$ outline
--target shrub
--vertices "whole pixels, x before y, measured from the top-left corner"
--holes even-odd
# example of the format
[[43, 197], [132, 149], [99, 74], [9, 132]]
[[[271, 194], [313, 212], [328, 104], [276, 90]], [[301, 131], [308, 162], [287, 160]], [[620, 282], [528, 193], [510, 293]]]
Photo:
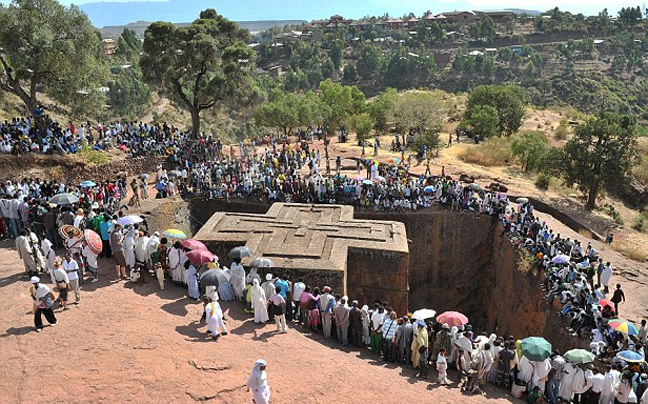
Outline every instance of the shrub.
[[568, 123], [567, 120], [563, 119], [555, 130], [554, 134], [554, 138], [557, 140], [567, 140], [569, 133]]
[[548, 174], [544, 173], [540, 173], [537, 177], [535, 182], [535, 186], [539, 189], [543, 190], [547, 190], [549, 187], [551, 178]]
[[78, 152], [78, 156], [87, 161], [95, 164], [100, 165], [107, 164], [110, 160], [105, 154], [99, 151], [95, 150], [91, 148], [86, 147]]
[[648, 210], [643, 210], [638, 216], [632, 226], [632, 228], [638, 231], [643, 232], [648, 232]]

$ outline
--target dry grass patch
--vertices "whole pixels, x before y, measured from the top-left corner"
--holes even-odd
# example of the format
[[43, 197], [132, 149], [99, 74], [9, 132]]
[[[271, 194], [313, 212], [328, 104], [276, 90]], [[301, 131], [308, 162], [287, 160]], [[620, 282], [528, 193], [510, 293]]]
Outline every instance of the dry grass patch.
[[498, 138], [489, 139], [477, 145], [471, 145], [458, 153], [458, 157], [464, 162], [488, 167], [495, 166], [502, 166], [507, 165], [512, 161], [511, 140], [510, 138]]

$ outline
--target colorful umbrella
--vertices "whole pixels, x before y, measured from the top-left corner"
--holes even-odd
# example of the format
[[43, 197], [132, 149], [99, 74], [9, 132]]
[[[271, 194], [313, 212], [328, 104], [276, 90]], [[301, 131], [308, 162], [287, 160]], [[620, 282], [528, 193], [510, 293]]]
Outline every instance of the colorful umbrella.
[[190, 250], [208, 250], [207, 246], [201, 242], [197, 240], [193, 239], [187, 239], [182, 242], [181, 245], [183, 247]]
[[196, 266], [201, 266], [210, 262], [214, 261], [216, 258], [213, 253], [207, 250], [198, 249], [196, 250], [189, 251], [186, 255], [190, 263]]
[[619, 332], [621, 332], [627, 335], [638, 335], [638, 330], [636, 326], [632, 323], [628, 321], [620, 319], [611, 319], [609, 322], [610, 327]]
[[617, 358], [619, 358], [625, 361], [625, 362], [634, 363], [640, 363], [644, 362], [644, 360], [640, 354], [636, 352], [628, 350], [623, 350], [625, 351], [622, 351], [617, 354]]
[[387, 160], [388, 164], [392, 165], [396, 165], [400, 163], [401, 161], [400, 159], [395, 157], [392, 157]]
[[143, 222], [142, 218], [136, 215], [128, 215], [117, 219], [117, 223], [123, 226], [133, 225], [139, 223]]
[[459, 312], [455, 311], [447, 311], [440, 314], [436, 319], [437, 322], [443, 324], [447, 324], [452, 327], [453, 326], [459, 326], [468, 323], [468, 318], [463, 314]]
[[96, 254], [100, 254], [102, 252], [103, 246], [101, 237], [97, 233], [90, 229], [86, 229], [83, 233], [84, 238], [86, 243], [92, 252]]
[[275, 266], [274, 262], [269, 259], [261, 257], [255, 259], [250, 263], [250, 267], [264, 268], [268, 268], [275, 267]]
[[613, 304], [608, 301], [604, 299], [600, 299], [602, 300], [599, 300], [599, 305], [602, 307], [600, 308], [609, 307], [614, 314], [616, 312], [614, 308]]
[[228, 252], [228, 257], [233, 258], [239, 258], [250, 257], [253, 255], [253, 251], [249, 248], [244, 246], [239, 246], [234, 248]]
[[566, 359], [575, 364], [584, 364], [593, 362], [595, 358], [595, 355], [588, 351], [584, 349], [573, 349], [566, 352], [564, 356]]
[[186, 234], [180, 230], [176, 229], [166, 229], [162, 234], [163, 237], [165, 237], [173, 239], [181, 239], [183, 240], [187, 238]]
[[69, 237], [68, 233], [71, 231], [73, 232], [73, 237], [76, 238], [82, 238], [83, 234], [81, 230], [74, 226], [70, 225], [64, 225], [59, 228], [59, 233], [63, 239], [67, 240]]
[[420, 309], [415, 311], [412, 315], [411, 317], [416, 319], [419, 320], [424, 320], [432, 318], [436, 315], [436, 311], [431, 309], [427, 309], [423, 308], [425, 309]]
[[79, 198], [72, 194], [68, 193], [62, 193], [56, 195], [50, 199], [49, 203], [57, 205], [71, 205], [75, 203], [79, 202]]
[[80, 183], [80, 186], [85, 187], [92, 187], [96, 186], [96, 183], [92, 181], [85, 181]]
[[522, 341], [522, 353], [525, 357], [531, 361], [543, 361], [548, 358], [549, 358], [552, 352], [552, 345], [542, 337], [528, 337]]

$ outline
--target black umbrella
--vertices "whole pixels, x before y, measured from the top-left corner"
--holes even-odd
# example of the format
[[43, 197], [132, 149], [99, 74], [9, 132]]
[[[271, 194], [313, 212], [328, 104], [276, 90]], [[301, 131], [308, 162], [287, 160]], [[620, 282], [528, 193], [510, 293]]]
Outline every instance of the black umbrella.
[[58, 194], [51, 198], [49, 202], [56, 205], [71, 205], [75, 203], [79, 202], [79, 198], [72, 194], [68, 193], [61, 193], [63, 194]]
[[253, 251], [249, 248], [244, 246], [239, 246], [234, 248], [228, 252], [228, 257], [233, 258], [238, 258], [240, 259], [246, 257], [250, 257], [253, 255]]
[[264, 268], [268, 268], [275, 267], [275, 266], [274, 262], [269, 259], [261, 257], [255, 259], [250, 263], [250, 267]]
[[213, 269], [212, 269], [205, 271], [200, 277], [200, 281], [201, 287], [211, 286], [215, 286], [217, 287], [220, 285], [217, 274], [217, 270]]

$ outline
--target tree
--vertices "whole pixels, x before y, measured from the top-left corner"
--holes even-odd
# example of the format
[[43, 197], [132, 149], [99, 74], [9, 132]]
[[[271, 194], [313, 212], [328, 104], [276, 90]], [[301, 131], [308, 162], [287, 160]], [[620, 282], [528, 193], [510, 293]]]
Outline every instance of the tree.
[[201, 13], [201, 17], [188, 26], [177, 27], [168, 22], [155, 22], [148, 27], [145, 34], [141, 64], [146, 81], [150, 84], [157, 86], [160, 91], [168, 94], [178, 103], [190, 112], [192, 120], [192, 134], [197, 137], [200, 133], [200, 115], [202, 111], [218, 106], [227, 101], [238, 101], [243, 93], [251, 88], [251, 72], [253, 64], [254, 51], [245, 45], [249, 37], [249, 31], [240, 28], [233, 22], [217, 14], [212, 8]]
[[150, 102], [150, 91], [148, 87], [144, 82], [141, 71], [132, 67], [127, 69], [120, 68], [117, 73], [115, 79], [108, 82], [108, 101], [114, 112], [121, 116], [126, 116], [135, 117], [141, 114]]
[[475, 107], [487, 105], [491, 106], [497, 110], [499, 117], [499, 132], [509, 136], [518, 130], [521, 125], [524, 116], [526, 103], [527, 103], [525, 91], [521, 87], [514, 85], [499, 86], [497, 85], [483, 85], [478, 87], [468, 96], [467, 106], [465, 116], [469, 120]]
[[[33, 113], [39, 105], [37, 88], [42, 85], [49, 96], [58, 101], [67, 104], [76, 104], [76, 112], [83, 112], [85, 101], [96, 101], [103, 105], [103, 94], [98, 90], [107, 75], [107, 68], [104, 63], [99, 34], [91, 25], [86, 15], [76, 6], [65, 7], [54, 0], [13, 0], [9, 6], [0, 6], [0, 61], [1, 65], [0, 82], [0, 89], [18, 96], [29, 113]], [[44, 131], [43, 123], [37, 118], [39, 129]]]
[[348, 123], [351, 130], [356, 133], [357, 139], [359, 143], [367, 138], [374, 126], [374, 121], [370, 114], [366, 112], [354, 115], [353, 115], [348, 118]]
[[481, 19], [480, 25], [480, 31], [481, 37], [486, 38], [488, 42], [492, 42], [495, 38], [497, 34], [494, 21], [490, 16], [486, 16]]
[[346, 64], [343, 70], [343, 78], [346, 83], [350, 83], [354, 82], [357, 78], [357, 72], [355, 67], [351, 64]]
[[323, 115], [324, 123], [328, 124], [331, 129], [337, 129], [345, 122], [348, 116], [364, 112], [365, 106], [365, 95], [355, 86], [344, 86], [338, 83], [334, 83], [329, 79], [320, 83], [320, 101], [326, 107]]
[[398, 95], [397, 91], [392, 88], [387, 88], [384, 92], [380, 93], [378, 97], [376, 97], [368, 103], [367, 108], [368, 112], [374, 121], [374, 129], [379, 132], [383, 132], [387, 130], [389, 125], [388, 122], [388, 113], [392, 107], [394, 101]]
[[499, 133], [499, 116], [498, 112], [494, 107], [487, 105], [478, 105], [473, 110], [469, 118], [464, 121], [464, 123], [472, 127], [472, 132], [477, 135], [482, 139], [486, 139], [494, 136]]
[[126, 61], [133, 63], [138, 62], [140, 57], [140, 54], [142, 50], [142, 45], [141, 41], [137, 37], [136, 32], [128, 28], [124, 28], [118, 39], [115, 54], [116, 55]]
[[343, 57], [344, 53], [344, 49], [343, 42], [339, 39], [336, 38], [332, 43], [330, 48], [329, 55], [335, 67], [335, 70], [339, 70]]
[[637, 22], [641, 20], [643, 16], [641, 9], [638, 5], [637, 7], [623, 7], [618, 13], [618, 19], [622, 24], [632, 26], [637, 24]]
[[254, 118], [257, 124], [282, 130], [284, 134], [289, 134], [293, 128], [299, 125], [299, 117], [297, 107], [299, 103], [298, 97], [292, 93], [276, 93], [272, 100], [262, 104], [257, 108], [254, 114]]
[[356, 68], [359, 75], [362, 79], [367, 80], [371, 79], [376, 73], [380, 71], [381, 65], [382, 53], [381, 49], [376, 46], [369, 44], [362, 44], [359, 48], [356, 54]]
[[595, 208], [596, 199], [601, 189], [616, 190], [623, 184], [624, 179], [635, 161], [636, 131], [635, 120], [629, 116], [610, 113], [604, 113], [598, 116], [587, 120], [575, 128], [573, 137], [568, 141], [563, 151], [563, 165], [561, 174], [568, 185], [577, 183], [582, 191], [588, 194], [586, 208], [591, 209]]
[[437, 92], [409, 92], [397, 94], [391, 102], [387, 115], [388, 119], [397, 126], [400, 130], [405, 131], [416, 128], [420, 130], [421, 135], [416, 142], [427, 144], [429, 150], [439, 150], [441, 143], [439, 137], [439, 133], [441, 129], [443, 116], [446, 116], [447, 108], [443, 101], [443, 96]]
[[513, 139], [511, 149], [512, 153], [519, 161], [524, 171], [534, 171], [540, 169], [543, 161], [549, 150], [548, 140], [544, 133], [535, 131], [524, 131], [520, 136]]
[[499, 49], [499, 55], [503, 62], [507, 63], [510, 62], [513, 56], [513, 50], [509, 47], [504, 47]]

